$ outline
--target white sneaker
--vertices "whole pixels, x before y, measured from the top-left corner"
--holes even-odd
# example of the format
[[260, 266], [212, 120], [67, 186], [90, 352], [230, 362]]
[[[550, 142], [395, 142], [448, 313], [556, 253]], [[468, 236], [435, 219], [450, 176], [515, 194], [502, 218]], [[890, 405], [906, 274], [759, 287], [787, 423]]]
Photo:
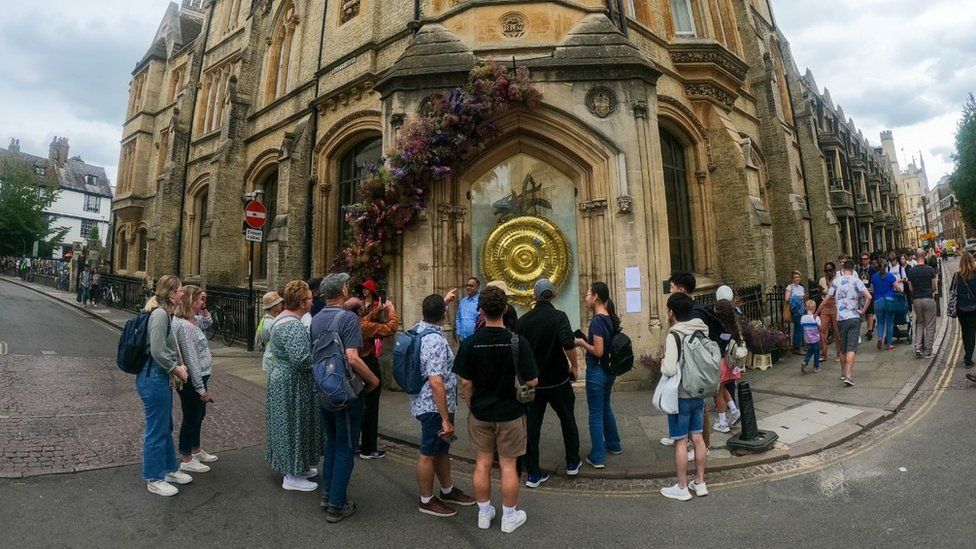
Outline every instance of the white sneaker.
[[664, 437], [660, 439], [660, 444], [666, 446], [673, 446], [675, 442], [675, 440], [669, 437]]
[[494, 507], [490, 507], [490, 512], [486, 514], [479, 511], [478, 516], [478, 527], [481, 529], [489, 529], [492, 520], [496, 515], [496, 511]]
[[698, 484], [695, 481], [690, 482], [688, 487], [690, 491], [694, 492], [696, 496], [701, 497], [707, 496], [708, 492], [707, 487], [705, 482]]
[[527, 519], [527, 513], [523, 510], [516, 510], [514, 515], [512, 517], [508, 518], [503, 517], [501, 521], [501, 531], [504, 533], [511, 533], [524, 524]]
[[180, 470], [189, 472], [194, 473], [205, 473], [210, 471], [212, 469], [210, 467], [198, 461], [196, 457], [192, 457], [190, 461], [180, 463]]
[[201, 449], [199, 452], [191, 454], [192, 456], [202, 463], [212, 463], [218, 461], [219, 458], [215, 455], [210, 454], [205, 451]]
[[168, 482], [164, 481], [153, 481], [147, 483], [147, 488], [149, 492], [162, 496], [175, 496], [180, 491], [174, 486]]
[[318, 475], [318, 471], [317, 468], [313, 467], [307, 471], [298, 476], [305, 479], [306, 479], [314, 477]]
[[739, 422], [741, 418], [741, 412], [737, 409], [729, 412], [728, 421], [729, 427], [733, 426]]
[[727, 422], [723, 422], [719, 420], [716, 420], [713, 425], [713, 430], [722, 433], [728, 433], [732, 430]]
[[318, 484], [299, 477], [287, 475], [283, 478], [282, 488], [286, 490], [291, 490], [307, 492], [315, 491], [318, 487]]
[[171, 483], [176, 483], [182, 485], [188, 484], [192, 482], [193, 478], [188, 474], [179, 470], [171, 473], [167, 473], [165, 477], [165, 481]]
[[692, 496], [687, 487], [683, 489], [676, 484], [675, 485], [663, 488], [660, 491], [661, 495], [671, 499], [682, 501], [687, 501], [692, 499]]
[[[693, 449], [689, 449], [688, 454], [688, 461], [691, 462], [695, 461], [695, 450]], [[707, 458], [710, 452], [708, 448], [706, 451], [706, 456]]]

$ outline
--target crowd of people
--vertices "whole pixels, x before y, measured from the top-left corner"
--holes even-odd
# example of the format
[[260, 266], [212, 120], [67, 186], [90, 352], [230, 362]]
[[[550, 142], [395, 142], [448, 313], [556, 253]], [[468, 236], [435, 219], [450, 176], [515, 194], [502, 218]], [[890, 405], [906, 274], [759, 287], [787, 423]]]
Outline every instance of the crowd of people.
[[[422, 387], [410, 396], [409, 412], [418, 422], [419, 454], [416, 466], [419, 512], [440, 517], [456, 516], [458, 506], [478, 506], [478, 528], [490, 528], [498, 510], [492, 505], [490, 470], [497, 461], [501, 475], [501, 531], [513, 532], [528, 520], [518, 503], [519, 486], [538, 487], [553, 475], [539, 464], [541, 430], [547, 407], [556, 412], [562, 432], [567, 476], [577, 475], [585, 464], [596, 469], [606, 468], [608, 456], [624, 452], [611, 400], [615, 376], [608, 371], [606, 359], [611, 340], [622, 329], [607, 284], [594, 282], [584, 296], [592, 317], [586, 333], [573, 330], [568, 316], [553, 304], [557, 291], [548, 279], [535, 282], [532, 308], [520, 318], [509, 301], [512, 293], [502, 281], [492, 281], [482, 290], [480, 279], [470, 277], [460, 297], [457, 290], [427, 296], [420, 306], [421, 320], [407, 331], [417, 337]], [[393, 304], [371, 279], [352, 286], [348, 273], [335, 273], [320, 279], [290, 281], [281, 293], [270, 292], [262, 297], [264, 314], [254, 338], [267, 376], [267, 462], [281, 476], [283, 490], [322, 491], [321, 505], [328, 523], [340, 522], [358, 510], [348, 493], [356, 455], [364, 461], [384, 458], [376, 439], [382, 379], [378, 359], [383, 339], [397, 332], [398, 316]], [[189, 473], [206, 473], [218, 458], [202, 449], [201, 429], [211, 397], [208, 391], [212, 360], [203, 330], [210, 321], [204, 290], [164, 275], [147, 305], [150, 360], [135, 381], [146, 411], [143, 472], [150, 493], [176, 495], [179, 485], [193, 481]], [[828, 335], [833, 335], [844, 384], [851, 386], [862, 317], [876, 316], [866, 337], [877, 331], [879, 349], [888, 346], [892, 295], [909, 294], [916, 315], [915, 346], [917, 357], [931, 355], [934, 335], [934, 298], [939, 278], [922, 249], [910, 260], [891, 257], [882, 264], [866, 253], [859, 266], [847, 256], [824, 267], [822, 303], [810, 300], [796, 276], [786, 296], [807, 349], [803, 366], [819, 373], [828, 351]], [[667, 305], [670, 327], [664, 340], [661, 373], [668, 378], [686, 367], [685, 342], [700, 336], [713, 343], [721, 363], [713, 398], [717, 416], [712, 430], [727, 432], [741, 419], [734, 397], [742, 358], [744, 317], [730, 286], [720, 287], [713, 306], [699, 307], [691, 297], [697, 285], [692, 273], [673, 273]], [[660, 443], [673, 446], [677, 483], [661, 490], [663, 496], [682, 501], [709, 494], [704, 475], [708, 453], [705, 399], [678, 387], [675, 411], [667, 415], [668, 435]], [[312, 368], [329, 342], [337, 342], [344, 361], [362, 383], [362, 392], [338, 412], [316, 400]], [[970, 368], [976, 335], [976, 263], [965, 253], [948, 291], [963, 333], [966, 366]], [[468, 407], [467, 436], [476, 453], [472, 496], [455, 485], [448, 451], [458, 435], [455, 425], [460, 396]], [[585, 379], [590, 445], [588, 453], [582, 454], [572, 383], [579, 378], [580, 352], [587, 366]], [[172, 387], [177, 389], [183, 412], [178, 448], [173, 444]], [[453, 336], [444, 331], [451, 304], [458, 305]], [[695, 475], [688, 481], [689, 462], [695, 463]], [[526, 389], [535, 393], [527, 399], [519, 398]], [[448, 338], [456, 338], [457, 354]]]

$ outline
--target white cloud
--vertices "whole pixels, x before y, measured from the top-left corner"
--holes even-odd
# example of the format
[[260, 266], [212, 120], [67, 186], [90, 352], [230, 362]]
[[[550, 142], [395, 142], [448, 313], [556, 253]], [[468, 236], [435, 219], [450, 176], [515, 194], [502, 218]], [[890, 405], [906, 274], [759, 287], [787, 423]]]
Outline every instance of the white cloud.
[[69, 137], [72, 156], [79, 155], [88, 162], [105, 167], [113, 186], [116, 180], [122, 119], [128, 95], [130, 72], [146, 50], [169, 2], [165, 0], [101, 0], [97, 3], [72, 0], [50, 0], [46, 2], [6, 2], [0, 20], [0, 114], [0, 146], [6, 147], [10, 138], [19, 138], [23, 151], [45, 157], [54, 135]]
[[793, 55], [800, 69], [811, 68], [820, 86], [829, 88], [834, 103], [841, 106], [874, 145], [880, 144], [880, 130], [889, 129], [893, 131], [902, 166], [913, 157], [923, 156], [932, 184], [954, 169], [950, 157], [954, 147], [954, 134], [966, 94], [976, 90], [976, 16], [971, 0], [822, 0], [815, 2], [773, 0], [776, 19], [790, 43]]

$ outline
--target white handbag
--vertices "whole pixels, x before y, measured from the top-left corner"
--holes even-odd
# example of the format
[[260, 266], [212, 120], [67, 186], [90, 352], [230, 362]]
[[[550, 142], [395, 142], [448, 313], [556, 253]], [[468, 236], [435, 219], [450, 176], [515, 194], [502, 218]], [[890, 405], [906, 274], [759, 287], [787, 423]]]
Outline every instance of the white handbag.
[[663, 376], [659, 382], [653, 396], [653, 404], [655, 408], [662, 412], [669, 414], [675, 414], [679, 412], [678, 403], [678, 390], [680, 386], [681, 378], [680, 370], [673, 376]]

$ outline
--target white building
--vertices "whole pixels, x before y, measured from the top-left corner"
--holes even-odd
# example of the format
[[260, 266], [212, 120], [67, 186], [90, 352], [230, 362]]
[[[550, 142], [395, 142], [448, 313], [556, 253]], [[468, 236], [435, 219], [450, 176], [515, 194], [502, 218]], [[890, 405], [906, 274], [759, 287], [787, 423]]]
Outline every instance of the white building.
[[110, 231], [112, 190], [104, 168], [85, 163], [79, 156], [69, 157], [68, 138], [55, 137], [50, 145], [49, 156], [45, 158], [23, 153], [20, 149], [19, 140], [12, 139], [8, 149], [0, 148], [0, 155], [18, 154], [31, 165], [37, 175], [51, 182], [56, 182], [60, 192], [57, 198], [44, 212], [55, 218], [53, 227], [67, 227], [69, 231], [62, 240], [60, 249], [55, 248], [53, 256], [59, 258], [70, 249], [73, 242], [86, 242], [92, 227], [97, 227], [100, 243], [104, 246]]

